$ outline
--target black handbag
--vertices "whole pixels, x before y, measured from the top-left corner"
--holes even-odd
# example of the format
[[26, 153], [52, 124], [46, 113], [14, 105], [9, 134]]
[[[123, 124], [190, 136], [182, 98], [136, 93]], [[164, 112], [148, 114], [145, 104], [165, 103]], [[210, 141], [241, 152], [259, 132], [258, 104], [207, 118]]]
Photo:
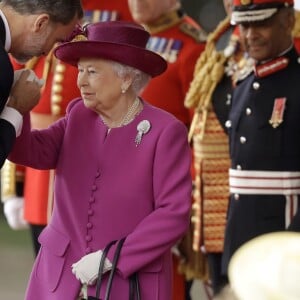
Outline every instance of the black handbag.
[[[102, 300], [98, 297], [100, 296], [100, 292], [103, 274], [103, 271], [105, 259], [112, 245], [117, 244], [116, 250], [113, 259], [112, 264], [112, 268], [109, 275], [105, 296], [103, 300], [109, 300], [113, 281], [118, 261], [122, 246], [126, 238], [122, 238], [121, 240], [117, 241], [113, 241], [108, 244], [104, 249], [102, 255], [99, 267], [98, 276], [96, 286], [96, 293], [95, 297], [93, 296], [88, 296], [88, 300]], [[141, 300], [139, 282], [137, 273], [136, 273], [129, 277], [129, 300]]]

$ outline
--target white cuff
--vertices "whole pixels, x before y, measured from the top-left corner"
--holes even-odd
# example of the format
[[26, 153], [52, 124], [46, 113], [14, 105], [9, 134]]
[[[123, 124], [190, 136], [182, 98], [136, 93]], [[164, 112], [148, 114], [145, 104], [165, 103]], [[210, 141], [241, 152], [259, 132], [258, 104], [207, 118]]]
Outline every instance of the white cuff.
[[16, 137], [18, 137], [21, 133], [23, 121], [23, 116], [15, 109], [14, 108], [5, 106], [0, 116], [1, 119], [4, 119], [13, 125], [15, 129], [16, 133]]

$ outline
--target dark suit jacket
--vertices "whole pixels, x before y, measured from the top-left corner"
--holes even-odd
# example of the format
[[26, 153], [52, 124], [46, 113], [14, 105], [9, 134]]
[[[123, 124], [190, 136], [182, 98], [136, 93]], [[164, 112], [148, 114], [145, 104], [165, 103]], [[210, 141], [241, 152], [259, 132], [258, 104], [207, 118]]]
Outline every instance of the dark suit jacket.
[[[10, 93], [11, 88], [13, 83], [14, 73], [13, 68], [8, 55], [4, 47], [6, 37], [4, 24], [2, 19], [0, 17], [0, 113], [3, 109]], [[13, 125], [4, 119], [0, 119], [0, 168], [3, 164], [8, 155], [11, 150], [14, 143], [16, 137], [16, 133]]]

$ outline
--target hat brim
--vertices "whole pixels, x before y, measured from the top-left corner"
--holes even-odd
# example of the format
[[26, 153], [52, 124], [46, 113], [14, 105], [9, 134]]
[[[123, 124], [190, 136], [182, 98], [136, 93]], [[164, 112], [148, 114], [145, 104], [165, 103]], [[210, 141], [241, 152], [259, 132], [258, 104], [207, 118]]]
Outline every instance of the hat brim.
[[231, 287], [232, 287], [239, 299], [299, 299], [294, 296], [299, 295], [300, 289], [298, 281], [300, 273], [299, 263], [300, 261], [300, 232], [279, 231], [264, 234], [260, 236], [256, 237], [242, 245], [233, 255], [230, 261], [228, 269], [228, 275]]
[[231, 24], [234, 25], [239, 24], [245, 22], [253, 22], [262, 21], [267, 19], [273, 16], [278, 10], [278, 8], [269, 8], [267, 9], [243, 11], [233, 11], [231, 15]]
[[56, 47], [54, 51], [55, 56], [62, 61], [76, 67], [80, 58], [102, 58], [118, 62], [138, 69], [148, 74], [152, 77], [158, 76], [166, 70], [167, 64], [165, 60], [159, 55], [149, 50], [129, 45], [119, 44], [108, 42], [84, 41], [78, 41], [74, 42], [70, 42], [62, 44]]

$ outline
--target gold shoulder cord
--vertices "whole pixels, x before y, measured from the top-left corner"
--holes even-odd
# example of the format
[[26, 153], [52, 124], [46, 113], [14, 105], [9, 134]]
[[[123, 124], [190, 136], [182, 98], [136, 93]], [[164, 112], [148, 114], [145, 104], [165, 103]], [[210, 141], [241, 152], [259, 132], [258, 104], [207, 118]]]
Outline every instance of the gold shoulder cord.
[[[41, 91], [42, 94], [47, 81], [47, 79], [51, 69], [53, 69], [53, 79], [51, 91], [51, 114], [57, 116], [61, 115], [61, 107], [62, 97], [60, 94], [62, 90], [62, 83], [64, 76], [65, 66], [58, 60], [56, 58], [53, 53], [53, 49], [49, 53], [46, 58], [44, 64], [43, 72], [42, 77], [44, 81], [44, 85]], [[38, 57], [35, 57], [26, 63], [25, 67], [29, 69], [34, 69], [39, 59]]]
[[212, 95], [217, 85], [223, 77], [225, 70], [224, 64], [228, 58], [221, 52], [217, 52], [215, 45], [220, 35], [230, 27], [230, 18], [228, 17], [218, 24], [218, 28], [208, 36], [207, 43], [205, 49], [201, 54], [195, 66], [194, 73], [194, 77], [185, 99], [185, 106], [188, 108], [194, 108], [195, 111], [189, 133], [189, 141], [191, 141], [195, 127], [195, 125], [199, 120], [199, 116], [202, 115], [202, 119], [201, 132], [200, 136], [203, 137], [208, 110], [211, 100]]
[[295, 38], [296, 37], [300, 38], [300, 11], [295, 11], [295, 23], [294, 28], [292, 32], [292, 34]]
[[1, 201], [4, 202], [10, 198], [16, 196], [16, 165], [10, 161], [6, 160], [2, 168], [1, 169]]

